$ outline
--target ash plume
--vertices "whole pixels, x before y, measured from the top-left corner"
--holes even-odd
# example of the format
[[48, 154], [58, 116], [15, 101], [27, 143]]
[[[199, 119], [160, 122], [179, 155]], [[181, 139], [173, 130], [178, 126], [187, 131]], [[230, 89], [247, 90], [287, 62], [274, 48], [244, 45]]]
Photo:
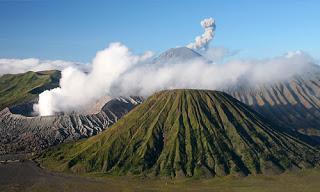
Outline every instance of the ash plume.
[[194, 42], [187, 45], [188, 48], [196, 50], [203, 49], [207, 49], [210, 42], [214, 37], [216, 25], [215, 24], [215, 20], [212, 18], [207, 18], [203, 20], [202, 20], [200, 24], [204, 29], [204, 33], [200, 36], [198, 36], [196, 37]]

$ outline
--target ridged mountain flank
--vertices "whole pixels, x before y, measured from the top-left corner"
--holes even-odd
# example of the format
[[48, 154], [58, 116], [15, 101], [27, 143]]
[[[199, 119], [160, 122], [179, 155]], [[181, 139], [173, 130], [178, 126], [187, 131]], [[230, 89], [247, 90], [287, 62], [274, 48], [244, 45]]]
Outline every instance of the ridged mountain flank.
[[273, 174], [288, 170], [318, 166], [319, 160], [319, 151], [272, 124], [244, 104], [225, 93], [216, 91], [196, 90], [171, 90], [159, 92], [151, 96], [143, 103], [135, 108], [110, 128], [97, 135], [85, 140], [61, 145], [49, 150], [39, 158], [40, 163], [44, 166], [57, 171], [67, 171], [81, 173], [94, 172], [107, 173], [117, 175], [133, 175], [175, 177], [185, 176], [190, 177], [235, 175], [262, 174]]
[[281, 125], [283, 127], [287, 127], [291, 129], [299, 131], [301, 133], [313, 136], [320, 142], [320, 67], [317, 65], [310, 65], [306, 72], [295, 76], [287, 80], [273, 83], [248, 87], [242, 86], [238, 86], [232, 89], [226, 90], [232, 96], [250, 106], [260, 113], [274, 122]]

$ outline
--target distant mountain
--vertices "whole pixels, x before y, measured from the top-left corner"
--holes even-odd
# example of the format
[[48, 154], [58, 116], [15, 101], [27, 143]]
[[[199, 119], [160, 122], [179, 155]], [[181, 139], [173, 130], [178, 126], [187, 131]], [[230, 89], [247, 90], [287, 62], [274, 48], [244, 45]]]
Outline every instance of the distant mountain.
[[0, 76], [0, 111], [6, 107], [20, 104], [29, 102], [37, 99], [38, 95], [45, 90], [54, 88], [59, 86], [59, 82], [61, 75], [60, 71], [53, 70], [51, 71], [29, 72], [18, 74], [7, 74]]
[[239, 84], [231, 88], [224, 90], [234, 97], [250, 106], [263, 115], [281, 126], [296, 130], [302, 133], [316, 137], [320, 142], [320, 73], [320, 66], [310, 64], [309, 68], [302, 73], [298, 74], [291, 78], [283, 81], [279, 81], [272, 83], [247, 86], [242, 84]]
[[319, 151], [294, 137], [287, 132], [268, 121], [250, 108], [229, 95], [222, 92], [197, 90], [173, 90], [169, 91], [162, 91], [153, 95], [126, 115], [110, 128], [97, 135], [85, 140], [72, 143], [63, 144], [49, 150], [38, 159], [44, 166], [57, 171], [68, 171], [80, 173], [91, 172], [99, 172], [120, 175], [140, 175], [173, 177], [188, 176], [222, 176], [232, 174], [238, 175], [259, 174], [269, 174], [280, 173], [287, 170], [291, 170], [319, 165]]
[[156, 58], [155, 57], [154, 63], [164, 64], [165, 63], [166, 63], [184, 62], [196, 59], [205, 59], [202, 55], [195, 51], [186, 47], [180, 47], [178, 48], [172, 48], [166, 51], [161, 54]]

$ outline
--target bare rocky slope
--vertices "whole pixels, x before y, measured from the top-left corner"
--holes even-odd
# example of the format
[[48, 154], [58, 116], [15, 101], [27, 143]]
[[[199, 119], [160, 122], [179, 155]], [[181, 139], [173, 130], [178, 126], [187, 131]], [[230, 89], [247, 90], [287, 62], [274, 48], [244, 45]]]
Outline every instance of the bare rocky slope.
[[305, 134], [313, 136], [319, 140], [320, 132], [320, 67], [316, 65], [312, 65], [309, 70], [301, 74], [299, 74], [289, 79], [284, 81], [255, 86], [237, 86], [231, 89], [225, 91], [237, 99], [250, 106], [258, 112], [283, 127], [287, 127]]
[[[63, 142], [89, 137], [98, 133], [113, 124], [134, 107], [143, 101], [141, 97], [121, 97], [112, 99], [103, 106], [97, 114], [80, 114], [76, 113], [51, 116], [43, 116], [29, 117], [19, 114], [14, 114], [9, 107], [4, 109], [0, 112], [0, 154], [17, 153], [41, 152], [44, 149], [50, 146]], [[15, 112], [20, 111], [16, 108], [23, 109], [22, 111], [28, 113], [28, 107], [18, 105], [13, 107]], [[31, 104], [24, 104], [28, 106]]]

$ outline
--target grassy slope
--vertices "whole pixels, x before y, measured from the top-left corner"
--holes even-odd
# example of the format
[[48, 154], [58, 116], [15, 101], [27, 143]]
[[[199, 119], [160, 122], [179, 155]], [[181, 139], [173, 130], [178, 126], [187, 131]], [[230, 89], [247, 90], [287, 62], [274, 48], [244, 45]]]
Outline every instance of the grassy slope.
[[319, 151], [287, 134], [278, 128], [274, 127], [253, 111], [246, 106], [225, 93], [212, 91], [186, 90], [175, 90], [173, 91], [163, 91], [153, 95], [110, 128], [98, 135], [79, 142], [60, 145], [44, 154], [40, 159], [43, 165], [51, 169], [60, 171], [85, 172], [106, 172], [118, 175], [132, 174], [137, 175], [156, 175], [173, 177], [184, 176], [203, 176], [214, 175], [221, 176], [231, 174], [240, 174], [279, 173], [285, 170], [298, 168], [310, 167], [318, 165]]
[[47, 89], [51, 89], [59, 85], [60, 73], [59, 71], [53, 71], [33, 72], [29, 71], [29, 72], [18, 74], [7, 74], [0, 76], [0, 110], [6, 107], [17, 104], [30, 101], [36, 98], [38, 94]]

